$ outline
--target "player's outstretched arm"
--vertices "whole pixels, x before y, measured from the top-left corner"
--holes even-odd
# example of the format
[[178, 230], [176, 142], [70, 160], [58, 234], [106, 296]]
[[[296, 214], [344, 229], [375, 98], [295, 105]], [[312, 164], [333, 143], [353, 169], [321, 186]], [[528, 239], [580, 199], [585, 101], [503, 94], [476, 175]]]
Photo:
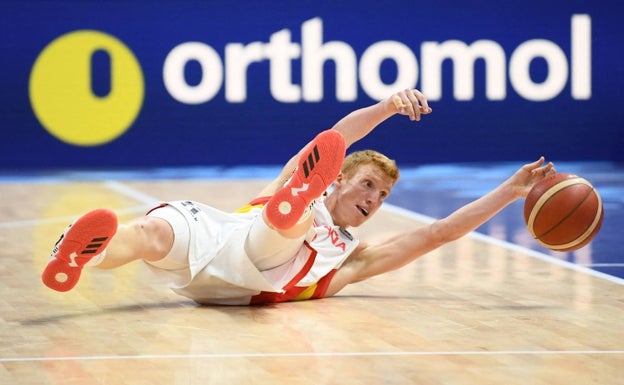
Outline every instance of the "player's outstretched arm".
[[415, 89], [408, 89], [394, 94], [388, 98], [368, 107], [362, 108], [354, 111], [343, 118], [334, 125], [333, 129], [340, 131], [345, 138], [347, 147], [366, 136], [368, 134], [381, 123], [395, 114], [399, 114], [407, 116], [414, 121], [419, 121], [422, 115], [430, 114], [432, 110], [429, 106], [426, 97], [419, 91]]
[[348, 284], [359, 281], [400, 268], [421, 256], [445, 244], [455, 240], [473, 231], [490, 219], [511, 203], [526, 196], [531, 187], [536, 183], [556, 171], [552, 163], [544, 164], [544, 158], [542, 157], [536, 161], [523, 166], [509, 178], [490, 192], [478, 199], [460, 208], [445, 218], [436, 221], [430, 225], [422, 226], [394, 236], [378, 244], [364, 244], [349, 257], [333, 278], [328, 291], [328, 295], [334, 294]]
[[[414, 121], [419, 121], [422, 115], [430, 114], [432, 110], [428, 105], [426, 97], [419, 91], [414, 89], [397, 92], [388, 98], [368, 107], [362, 108], [354, 111], [344, 117], [331, 128], [342, 133], [345, 139], [346, 148], [364, 137], [382, 122], [392, 116], [398, 114], [407, 116]], [[267, 185], [257, 196], [259, 197], [272, 195], [277, 189], [281, 188], [291, 175], [295, 168], [299, 158], [299, 154], [305, 146], [300, 151], [288, 161], [282, 169], [279, 176]]]

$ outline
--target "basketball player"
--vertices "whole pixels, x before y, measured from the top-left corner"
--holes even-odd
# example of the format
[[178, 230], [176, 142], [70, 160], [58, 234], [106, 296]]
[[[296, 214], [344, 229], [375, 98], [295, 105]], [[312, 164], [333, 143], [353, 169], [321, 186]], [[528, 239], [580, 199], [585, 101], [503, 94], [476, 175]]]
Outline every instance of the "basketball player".
[[68, 291], [77, 284], [83, 268], [88, 266], [109, 269], [139, 260], [167, 279], [175, 292], [202, 304], [248, 305], [327, 297], [335, 294], [349, 284], [397, 269], [427, 253], [474, 230], [515, 200], [525, 197], [535, 183], [555, 171], [552, 163], [544, 164], [544, 157], [524, 166], [491, 192], [432, 224], [409, 229], [380, 243], [372, 244], [357, 240], [348, 232], [348, 228], [359, 226], [374, 215], [390, 193], [399, 176], [395, 162], [379, 152], [371, 150], [354, 152], [345, 158], [346, 149], [394, 114], [404, 115], [415, 121], [432, 111], [422, 93], [417, 90], [405, 90], [371, 106], [356, 110], [340, 120], [332, 129], [322, 132], [286, 163], [280, 175], [265, 188], [257, 198], [235, 213], [227, 213], [198, 202], [186, 201], [169, 202], [152, 209], [149, 213], [126, 224], [118, 224], [116, 215], [108, 209], [98, 209], [85, 214], [68, 227], [55, 246], [42, 278], [47, 286], [58, 291]]

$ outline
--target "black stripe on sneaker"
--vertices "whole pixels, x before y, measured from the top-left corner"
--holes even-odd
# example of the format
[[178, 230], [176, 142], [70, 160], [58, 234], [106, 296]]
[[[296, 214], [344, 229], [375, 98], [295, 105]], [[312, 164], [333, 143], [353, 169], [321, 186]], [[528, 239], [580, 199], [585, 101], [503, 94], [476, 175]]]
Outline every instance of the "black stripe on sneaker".
[[98, 248], [99, 248], [104, 244], [102, 243], [108, 239], [108, 237], [99, 237], [97, 238], [93, 238], [90, 244], [87, 245], [85, 249], [81, 251], [81, 254], [92, 254], [96, 252]]
[[307, 160], [303, 162], [303, 166], [304, 176], [307, 178], [312, 170], [313, 170], [315, 166], [316, 165], [314, 164], [320, 160], [320, 155], [318, 150], [318, 146], [314, 146], [313, 148], [313, 152], [309, 154]]

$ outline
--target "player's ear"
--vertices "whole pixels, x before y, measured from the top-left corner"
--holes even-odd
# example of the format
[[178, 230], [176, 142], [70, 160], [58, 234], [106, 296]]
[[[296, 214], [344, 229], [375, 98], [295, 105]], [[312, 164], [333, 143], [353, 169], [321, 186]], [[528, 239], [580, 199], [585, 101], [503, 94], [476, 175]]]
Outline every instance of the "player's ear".
[[335, 182], [333, 183], [336, 185], [340, 185], [343, 179], [343, 177], [344, 177], [342, 172], [340, 172], [336, 178]]

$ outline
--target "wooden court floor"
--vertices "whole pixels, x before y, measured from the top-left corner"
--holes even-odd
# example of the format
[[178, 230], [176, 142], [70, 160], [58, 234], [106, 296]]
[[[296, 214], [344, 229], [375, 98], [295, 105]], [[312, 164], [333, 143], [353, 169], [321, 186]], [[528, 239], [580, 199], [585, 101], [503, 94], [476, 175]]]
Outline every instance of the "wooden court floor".
[[[0, 384], [131, 384], [135, 385], [242, 384], [535, 384], [624, 384], [624, 285], [532, 256], [527, 252], [472, 235], [448, 245], [395, 272], [350, 286], [333, 298], [259, 307], [202, 307], [176, 295], [158, 281], [139, 263], [112, 272], [87, 270], [75, 290], [61, 294], [45, 288], [39, 277], [57, 237], [77, 215], [99, 206], [115, 209], [123, 220], [141, 214], [157, 200], [196, 199], [231, 211], [256, 193], [265, 182], [260, 180], [220, 181], [193, 180], [97, 181], [72, 182], [44, 181], [0, 184], [0, 341]], [[385, 209], [356, 233], [371, 240], [423, 222], [398, 210]]]

